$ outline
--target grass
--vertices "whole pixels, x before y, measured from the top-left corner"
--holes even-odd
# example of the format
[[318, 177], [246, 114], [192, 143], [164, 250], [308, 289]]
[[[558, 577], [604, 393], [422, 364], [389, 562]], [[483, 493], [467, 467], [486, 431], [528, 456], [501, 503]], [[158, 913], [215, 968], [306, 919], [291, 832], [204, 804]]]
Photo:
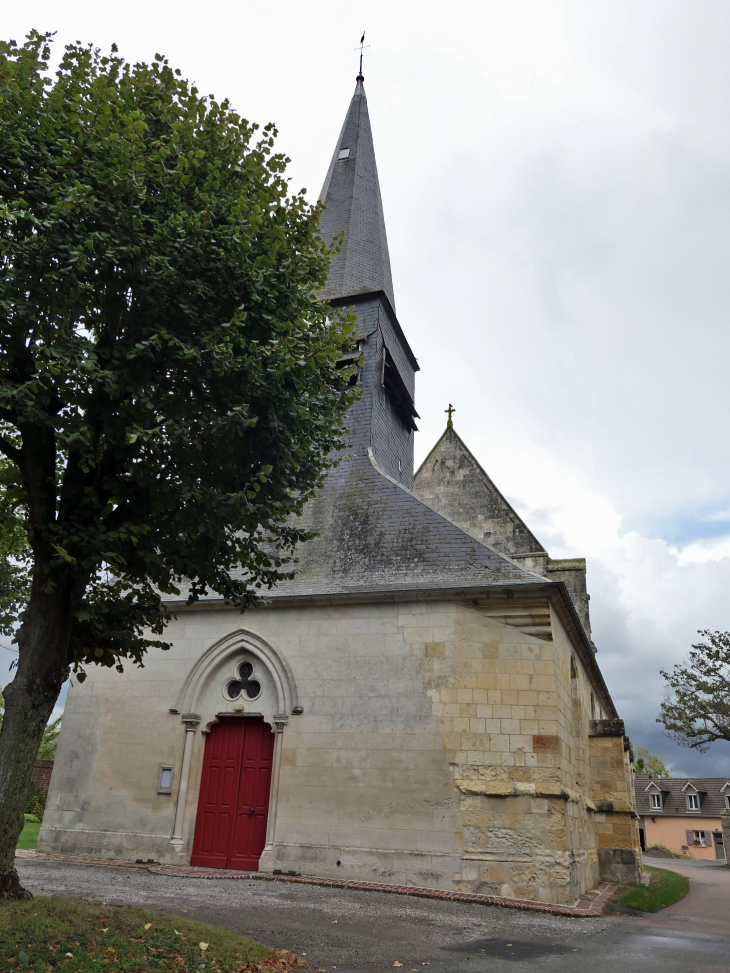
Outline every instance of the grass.
[[646, 866], [645, 871], [650, 874], [652, 881], [649, 886], [637, 885], [611, 900], [641, 911], [654, 913], [678, 901], [688, 893], [690, 884], [687, 878], [672, 871]]
[[22, 849], [34, 849], [36, 846], [41, 823], [26, 823], [19, 837], [17, 848]]
[[47, 973], [55, 969], [68, 973], [192, 973], [243, 973], [247, 971], [290, 971], [305, 963], [287, 951], [269, 948], [247, 938], [218, 928], [133, 907], [107, 905], [76, 898], [40, 897], [28, 902], [0, 902], [0, 970], [24, 973]]

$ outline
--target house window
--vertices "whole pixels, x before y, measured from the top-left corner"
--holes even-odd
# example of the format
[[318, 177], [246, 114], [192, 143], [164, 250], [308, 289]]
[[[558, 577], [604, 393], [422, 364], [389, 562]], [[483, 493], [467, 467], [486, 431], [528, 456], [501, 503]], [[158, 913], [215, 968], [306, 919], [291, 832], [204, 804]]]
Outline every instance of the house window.
[[650, 806], [652, 810], [662, 810], [662, 793], [650, 793]]
[[699, 794], [686, 794], [687, 810], [690, 811], [699, 811], [700, 807]]
[[706, 848], [706, 844], [703, 831], [694, 831], [693, 834], [694, 838], [693, 842], [695, 845], [699, 845]]
[[730, 794], [726, 794], [725, 797], [725, 805], [726, 809], [730, 811]]

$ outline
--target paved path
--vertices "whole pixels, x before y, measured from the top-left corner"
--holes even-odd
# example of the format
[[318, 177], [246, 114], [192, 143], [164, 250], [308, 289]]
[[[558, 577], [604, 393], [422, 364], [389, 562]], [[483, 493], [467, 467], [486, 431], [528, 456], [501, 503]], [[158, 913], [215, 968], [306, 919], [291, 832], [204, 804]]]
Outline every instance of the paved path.
[[397, 961], [403, 973], [536, 973], [542, 970], [574, 973], [625, 973], [630, 969], [656, 973], [730, 973], [730, 934], [698, 932], [680, 921], [675, 934], [669, 927], [652, 928], [641, 920], [618, 918], [574, 919], [438, 900], [414, 899], [394, 895], [267, 882], [184, 878], [153, 874], [145, 870], [18, 859], [17, 866], [25, 885], [36, 894], [76, 894], [112, 903], [133, 903], [208, 922], [302, 954], [315, 972], [364, 973], [391, 971]]
[[690, 879], [690, 891], [683, 899], [650, 918], [639, 920], [645, 925], [674, 930], [686, 929], [695, 932], [730, 935], [730, 869], [711, 862], [699, 861], [684, 861], [673, 859], [653, 859], [645, 857], [645, 864], [674, 871]]

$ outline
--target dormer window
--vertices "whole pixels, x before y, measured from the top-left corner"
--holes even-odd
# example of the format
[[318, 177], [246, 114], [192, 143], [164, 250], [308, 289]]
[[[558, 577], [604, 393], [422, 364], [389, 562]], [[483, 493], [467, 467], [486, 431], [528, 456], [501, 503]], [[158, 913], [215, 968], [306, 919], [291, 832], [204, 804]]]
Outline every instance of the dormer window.
[[662, 792], [655, 792], [650, 794], [650, 804], [651, 810], [662, 810]]
[[699, 794], [688, 793], [686, 796], [687, 811], [700, 811], [700, 805]]
[[338, 160], [344, 160], [349, 158], [350, 154], [350, 148], [341, 148], [338, 153]]

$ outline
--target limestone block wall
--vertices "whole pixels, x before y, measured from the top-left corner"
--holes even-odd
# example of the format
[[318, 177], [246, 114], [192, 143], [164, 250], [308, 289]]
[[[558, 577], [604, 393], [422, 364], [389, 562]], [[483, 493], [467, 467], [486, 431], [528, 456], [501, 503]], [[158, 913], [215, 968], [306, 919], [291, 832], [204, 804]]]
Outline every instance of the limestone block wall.
[[636, 884], [642, 877], [642, 865], [638, 824], [629, 763], [628, 746], [625, 742], [623, 720], [591, 720], [589, 726], [589, 758], [591, 777], [591, 794], [596, 807], [595, 824], [601, 880], [619, 884]]
[[[220, 715], [254, 715], [263, 704], [255, 701], [237, 712], [221, 693], [239, 649], [245, 654], [264, 643], [288, 671], [298, 702], [285, 713], [275, 699], [264, 707], [263, 717], [278, 728], [278, 790], [271, 812], [270, 839], [259, 866], [312, 874], [445, 888], [472, 889], [552, 902], [573, 902], [599, 878], [594, 809], [587, 787], [588, 720], [575, 722], [575, 694], [588, 707], [589, 678], [582, 670], [571, 685], [571, 643], [549, 605], [517, 604], [511, 614], [487, 601], [445, 601], [264, 608], [245, 614], [214, 606], [181, 611], [167, 631], [173, 649], [149, 654], [144, 669], [129, 668], [122, 676], [105, 669], [90, 669], [87, 680], [70, 690], [39, 846], [46, 850], [115, 858], [187, 861], [191, 851], [207, 727]], [[159, 766], [174, 766], [173, 794], [156, 794]], [[185, 797], [179, 791], [185, 738], [191, 741], [189, 778]]]

